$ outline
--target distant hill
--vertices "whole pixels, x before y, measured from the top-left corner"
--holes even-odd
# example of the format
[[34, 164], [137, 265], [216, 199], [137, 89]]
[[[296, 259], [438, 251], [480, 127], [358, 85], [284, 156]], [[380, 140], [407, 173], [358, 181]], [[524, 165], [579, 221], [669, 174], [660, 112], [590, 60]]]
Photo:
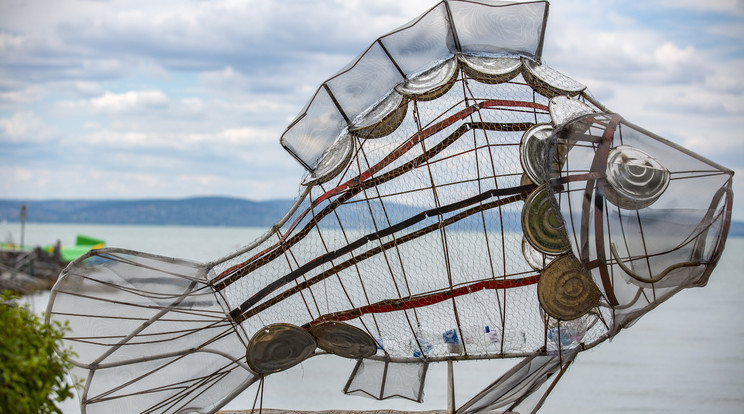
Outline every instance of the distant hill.
[[[182, 199], [106, 200], [58, 200], [38, 201], [0, 200], [0, 220], [15, 222], [19, 220], [20, 205], [26, 204], [28, 208], [27, 220], [31, 222], [44, 223], [74, 223], [97, 224], [224, 226], [269, 227], [278, 221], [293, 204], [293, 200], [280, 200], [258, 201], [225, 197], [198, 197]], [[345, 209], [339, 213], [339, 219], [348, 225], [355, 222], [354, 214], [369, 214], [366, 206], [360, 204], [357, 208]], [[419, 209], [391, 203], [386, 205], [388, 209], [397, 211], [397, 217], [410, 217], [421, 212]], [[520, 218], [518, 213], [506, 213], [509, 217], [505, 219], [510, 231], [519, 231]], [[744, 237], [744, 222], [732, 222], [729, 235], [733, 237]], [[664, 213], [660, 213], [646, 218], [665, 221]], [[333, 226], [337, 221], [329, 221], [324, 224]]]
[[36, 201], [0, 200], [0, 220], [19, 221], [20, 206], [25, 203], [28, 209], [27, 218], [29, 222], [43, 223], [48, 222], [63, 223], [111, 224], [170, 225], [233, 226], [267, 227], [279, 220], [292, 204], [293, 200], [254, 201], [227, 197], [199, 197], [183, 199], [108, 200], [60, 200]]

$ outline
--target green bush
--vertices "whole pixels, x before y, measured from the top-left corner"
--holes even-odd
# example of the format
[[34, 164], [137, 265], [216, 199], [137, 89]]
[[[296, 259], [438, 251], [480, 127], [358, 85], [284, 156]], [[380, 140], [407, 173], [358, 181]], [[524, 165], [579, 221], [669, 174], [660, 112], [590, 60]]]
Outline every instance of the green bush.
[[0, 307], [0, 413], [62, 413], [55, 403], [72, 397], [72, 386], [65, 381], [65, 374], [72, 366], [68, 359], [72, 356], [71, 350], [61, 350], [61, 339], [70, 327], [55, 321], [48, 325], [43, 322], [39, 316], [30, 311], [27, 304], [21, 305], [16, 302], [17, 296], [4, 291], [1, 296]]

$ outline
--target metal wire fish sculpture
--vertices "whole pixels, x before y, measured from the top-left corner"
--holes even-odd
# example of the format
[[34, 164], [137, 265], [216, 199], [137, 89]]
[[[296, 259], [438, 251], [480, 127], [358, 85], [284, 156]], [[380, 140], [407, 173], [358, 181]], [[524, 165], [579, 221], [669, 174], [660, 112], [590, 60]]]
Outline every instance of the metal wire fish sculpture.
[[[445, 0], [405, 25], [377, 39], [342, 71], [325, 81], [281, 138], [281, 144], [308, 170], [295, 205], [263, 237], [236, 252], [206, 264], [112, 248], [92, 251], [68, 266], [53, 289], [48, 308], [49, 318], [69, 321], [73, 331], [64, 341], [78, 353], [75, 373], [86, 380], [81, 397], [84, 412], [214, 412], [253, 383], [315, 355], [329, 353], [358, 360], [344, 391], [378, 398], [401, 397], [420, 402], [428, 363], [465, 359], [522, 358], [519, 363], [456, 412], [535, 412], [548, 394], [543, 386], [558, 380], [577, 353], [610, 338], [683, 288], [705, 285], [723, 250], [730, 220], [733, 172], [631, 123], [593, 99], [582, 84], [540, 63], [548, 2], [507, 3], [482, 0]], [[526, 399], [537, 389], [542, 397]]]

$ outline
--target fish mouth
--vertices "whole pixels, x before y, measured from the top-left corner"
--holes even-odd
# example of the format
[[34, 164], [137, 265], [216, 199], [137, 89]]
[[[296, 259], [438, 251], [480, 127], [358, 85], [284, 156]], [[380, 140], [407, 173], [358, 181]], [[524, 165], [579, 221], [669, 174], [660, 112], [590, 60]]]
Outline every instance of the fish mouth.
[[542, 169], [554, 214], [562, 218], [562, 226], [557, 226], [566, 251], [571, 251], [591, 273], [607, 304], [621, 314], [632, 314], [667, 298], [682, 288], [705, 285], [723, 250], [730, 224], [733, 199], [732, 184], [732, 171], [623, 119], [620, 115], [609, 113], [582, 114], [568, 120], [554, 130], [545, 151]]

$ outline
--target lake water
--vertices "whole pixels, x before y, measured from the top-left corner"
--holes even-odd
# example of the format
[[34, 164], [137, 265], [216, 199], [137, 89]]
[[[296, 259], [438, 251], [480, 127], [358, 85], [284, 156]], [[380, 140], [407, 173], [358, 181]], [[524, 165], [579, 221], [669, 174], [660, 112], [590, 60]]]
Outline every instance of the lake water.
[[[582, 353], [556, 387], [541, 410], [540, 414], [627, 413], [743, 413], [744, 408], [744, 324], [739, 320], [744, 294], [744, 238], [731, 238], [728, 242], [726, 250], [707, 287], [680, 292], [609, 342]], [[106, 240], [106, 245], [201, 261], [212, 260], [250, 242], [263, 233], [266, 229], [238, 228], [87, 225], [26, 223], [26, 245], [51, 244], [58, 240], [72, 246], [78, 233]], [[326, 356], [313, 358], [298, 366], [266, 378], [263, 407], [293, 409], [377, 409], [388, 408], [404, 410], [444, 409], [447, 405], [445, 388], [446, 364], [435, 364], [428, 369], [424, 404], [395, 400], [380, 402], [357, 396], [344, 396], [341, 391], [353, 366], [353, 362]], [[455, 363], [456, 400], [458, 407], [490, 382], [515, 361], [471, 361]], [[254, 386], [230, 403], [225, 409], [250, 409], [255, 395]], [[20, 238], [20, 223], [1, 223], [0, 237], [18, 242]], [[39, 313], [45, 309], [48, 293], [30, 298], [33, 305]], [[80, 413], [77, 402], [68, 401], [62, 406], [65, 414]]]

